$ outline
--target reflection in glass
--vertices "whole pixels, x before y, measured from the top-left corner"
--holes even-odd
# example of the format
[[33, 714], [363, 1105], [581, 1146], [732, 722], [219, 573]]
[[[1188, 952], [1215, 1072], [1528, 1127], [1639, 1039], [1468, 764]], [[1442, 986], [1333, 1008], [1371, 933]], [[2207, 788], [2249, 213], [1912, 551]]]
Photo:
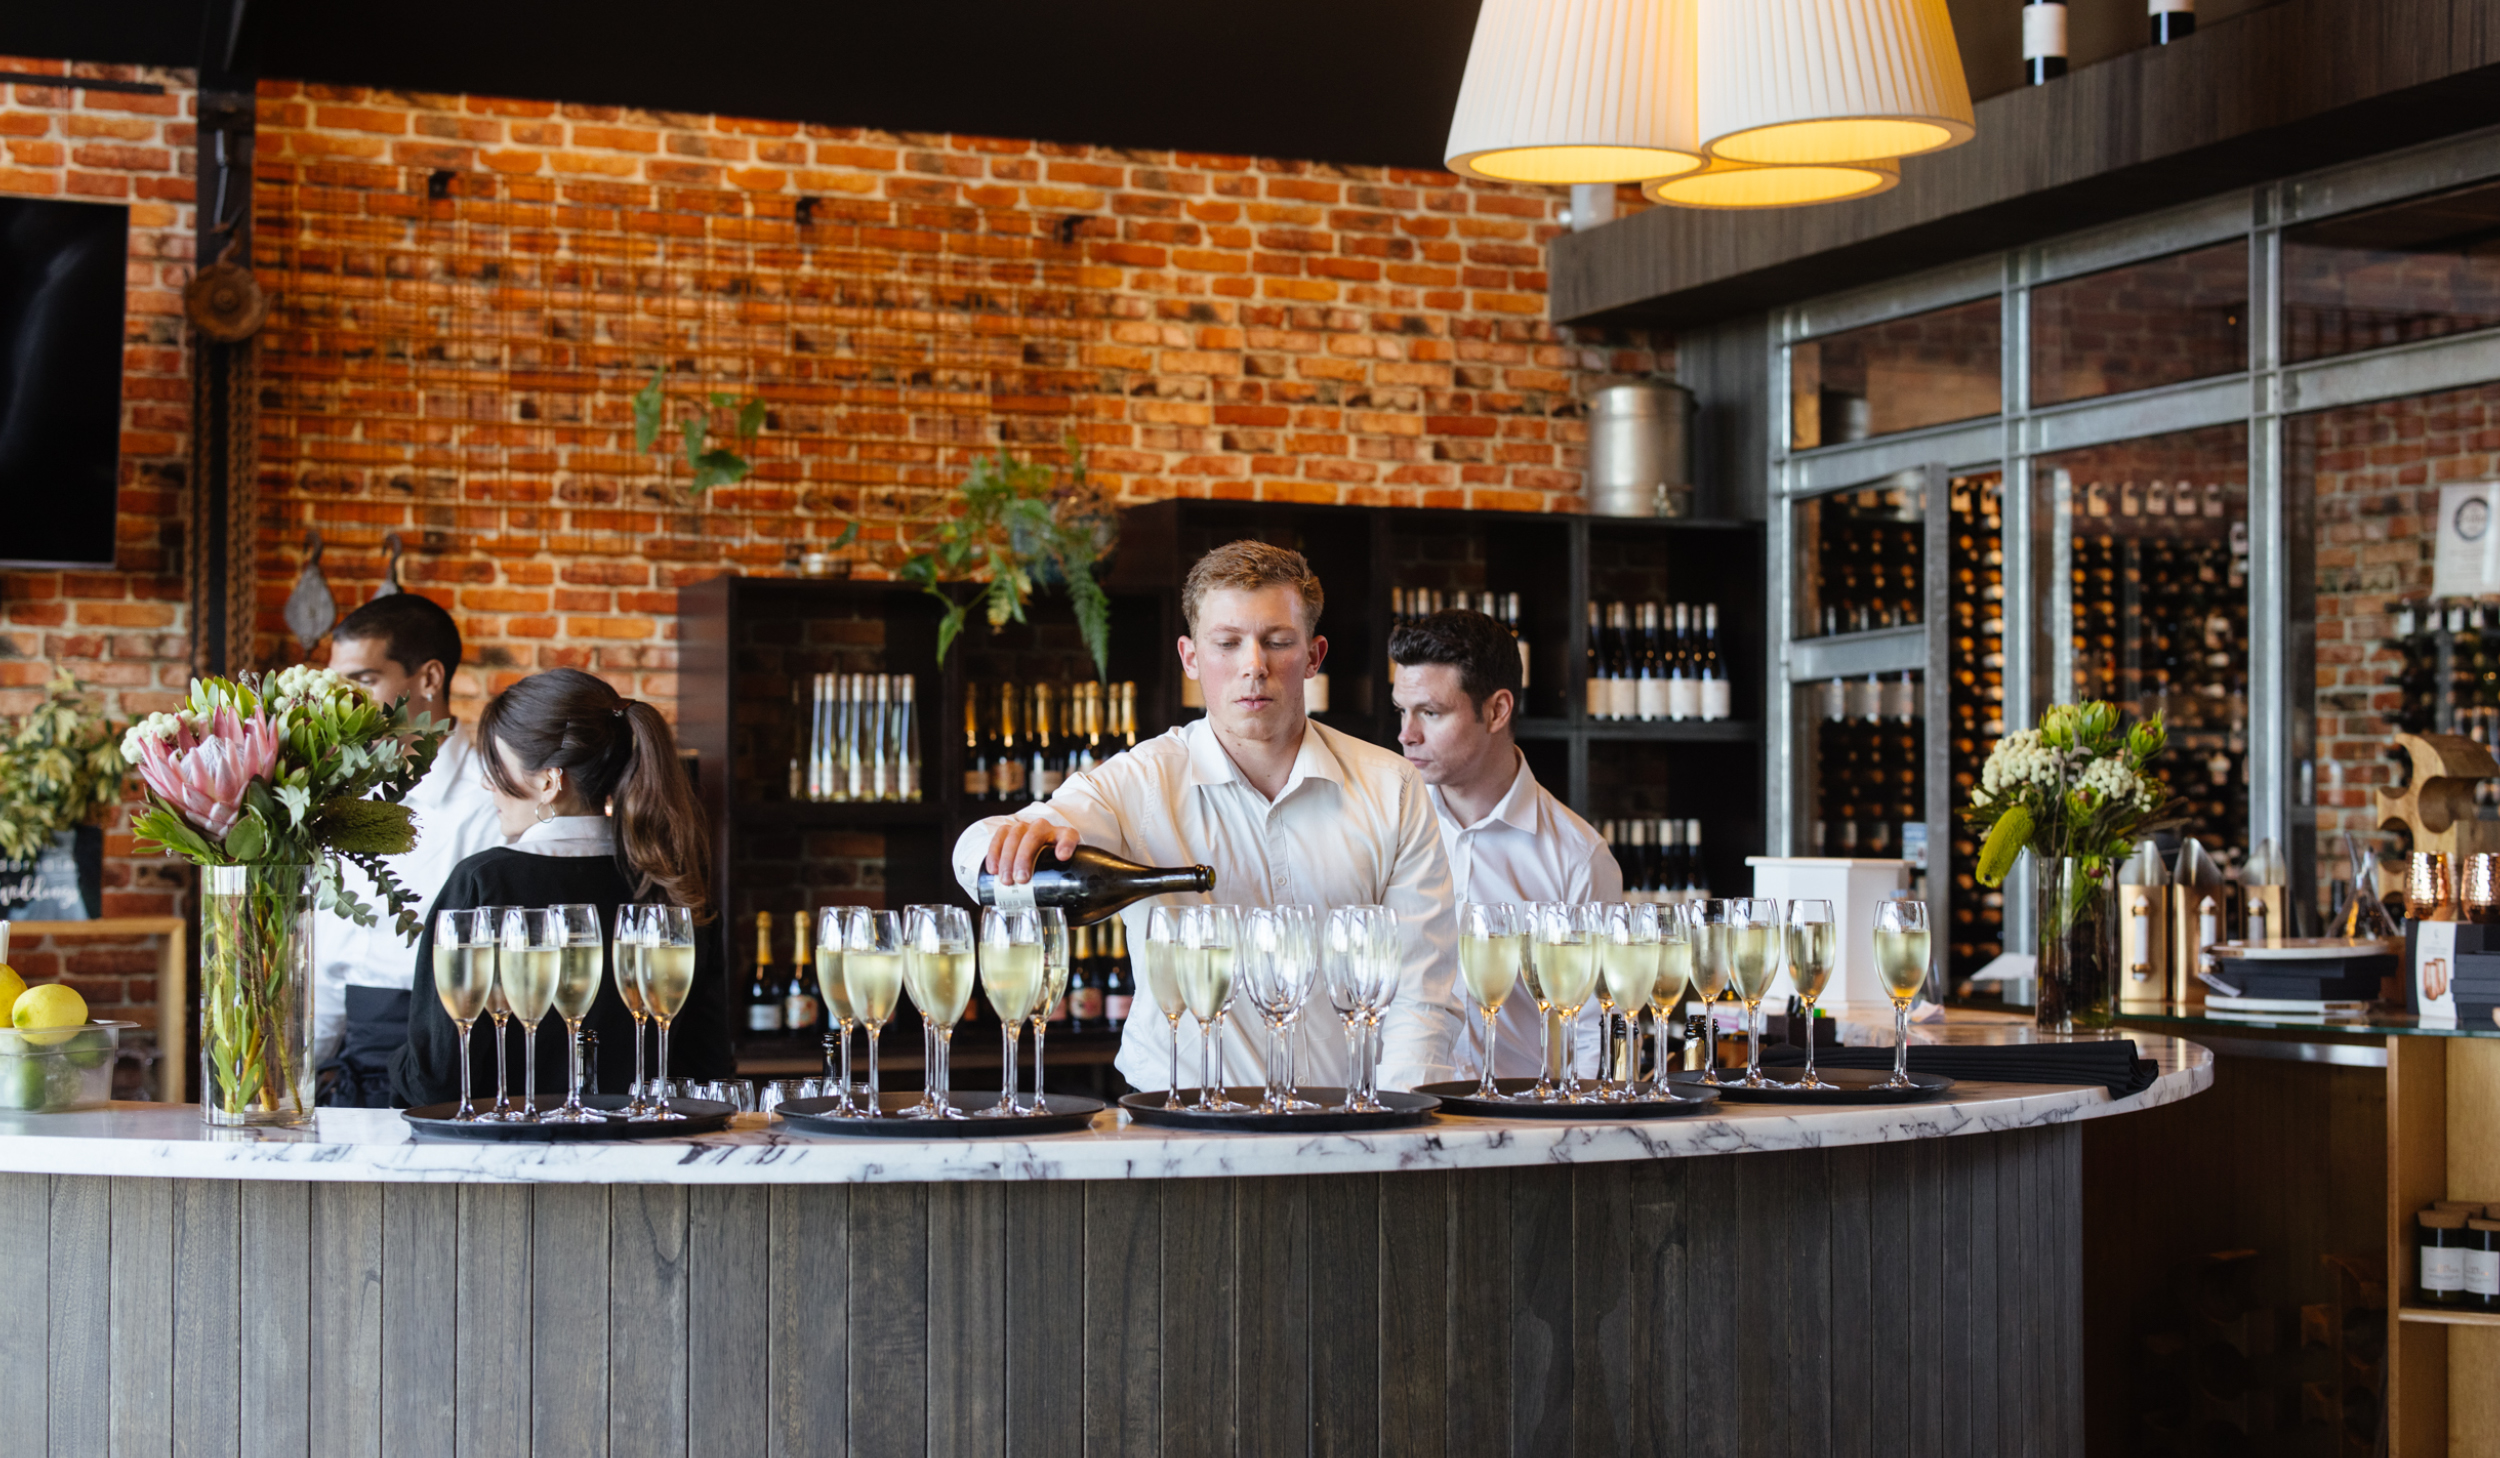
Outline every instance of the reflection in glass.
[[1925, 500], [1922, 472], [1911, 471], [1859, 488], [1806, 499], [1796, 507], [1796, 538], [1799, 553], [1797, 637], [1812, 637], [1915, 625], [1923, 619], [1923, 547]]
[[1790, 349], [1791, 447], [1802, 450], [1996, 414], [2001, 406], [2001, 305], [1993, 297], [1797, 343]]
[[2231, 373], [2247, 368], [2248, 245], [2237, 238], [2227, 243], [2037, 287], [2031, 292], [2032, 394], [2034, 405], [2047, 405]]
[[2290, 363], [2500, 326], [2500, 183], [2488, 183], [2286, 229], [2282, 237], [2283, 353]]
[[[1948, 569], [1951, 574], [1950, 594], [1948, 759], [1953, 785], [1949, 803], [1963, 805], [1977, 786], [1988, 753], [2005, 732], [2004, 574], [2002, 473], [1993, 471], [1952, 478], [1948, 491]], [[2003, 951], [2004, 891], [1978, 886], [1975, 873], [1980, 840], [1977, 830], [1956, 818], [1949, 824], [1951, 876], [1949, 966], [1955, 985]]]

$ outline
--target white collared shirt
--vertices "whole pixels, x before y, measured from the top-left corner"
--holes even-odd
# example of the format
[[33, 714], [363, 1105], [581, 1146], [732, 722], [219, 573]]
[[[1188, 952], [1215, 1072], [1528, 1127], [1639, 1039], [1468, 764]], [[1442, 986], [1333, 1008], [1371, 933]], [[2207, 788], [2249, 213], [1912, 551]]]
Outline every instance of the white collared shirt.
[[509, 849], [529, 854], [563, 858], [576, 858], [614, 854], [616, 843], [615, 825], [606, 815], [559, 816], [534, 823], [510, 843]]
[[[1420, 775], [1398, 755], [1309, 722], [1285, 788], [1271, 801], [1243, 776], [1203, 718], [1165, 733], [1069, 778], [1046, 803], [1026, 807], [1015, 817], [1073, 827], [1085, 843], [1147, 866], [1209, 865], [1216, 874], [1213, 901], [1243, 906], [1379, 904], [1396, 913], [1405, 942], [1399, 994], [1384, 1019], [1379, 1084], [1398, 1089], [1456, 1077], [1451, 1048], [1462, 1018], [1455, 983], [1455, 931], [1448, 871]], [[1171, 1077], [1171, 1032], [1142, 978], [1114, 1066], [1137, 1089], [1165, 1089]], [[1296, 1080], [1303, 1086], [1344, 1086], [1349, 1064], [1345, 1038], [1318, 978], [1296, 1027]], [[1223, 1035], [1231, 1083], [1256, 1083], [1263, 1077], [1270, 1039], [1239, 998]], [[967, 893], [973, 893], [992, 833], [1006, 817], [991, 817], [966, 828], [955, 849], [954, 868]], [[1197, 1084], [1196, 1028], [1182, 1019], [1181, 1084]], [[1151, 898], [1124, 911], [1131, 946], [1143, 942], [1148, 909], [1173, 898]]]
[[[1588, 823], [1541, 786], [1516, 748], [1517, 771], [1507, 792], [1489, 813], [1472, 824], [1459, 823], [1439, 786], [1428, 791], [1454, 884], [1454, 903], [1613, 902], [1622, 900], [1622, 873], [1609, 848]], [[1497, 1077], [1532, 1077], [1537, 1075], [1542, 1019], [1524, 983], [1515, 988], [1498, 1015]], [[1584, 1008], [1576, 1029], [1576, 1062], [1584, 1075], [1595, 1075], [1601, 1044], [1601, 1010], [1593, 997]], [[1482, 1020], [1470, 1005], [1468, 1012], [1480, 1037]]]
[[[431, 768], [403, 802], [416, 814], [417, 844], [410, 852], [385, 858], [397, 879], [412, 893], [420, 916], [430, 907], [453, 868], [475, 852], [505, 843], [491, 795], [483, 783], [482, 766], [469, 726], [460, 723], [444, 741]], [[377, 924], [366, 928], [335, 912], [316, 913], [315, 1066], [334, 1057], [342, 1035], [345, 987], [352, 985], [405, 991], [413, 985], [415, 944], [398, 936], [386, 905], [370, 878], [352, 864], [342, 863], [342, 882], [377, 911]]]

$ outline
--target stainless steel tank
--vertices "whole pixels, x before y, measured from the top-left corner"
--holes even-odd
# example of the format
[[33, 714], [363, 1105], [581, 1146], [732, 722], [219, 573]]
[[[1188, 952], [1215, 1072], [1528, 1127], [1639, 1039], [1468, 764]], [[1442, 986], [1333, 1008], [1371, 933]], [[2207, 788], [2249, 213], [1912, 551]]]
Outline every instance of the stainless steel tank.
[[1589, 402], [1586, 494], [1591, 514], [1624, 517], [1683, 516], [1691, 514], [1690, 392], [1672, 382], [1655, 381], [1614, 385], [1596, 391]]

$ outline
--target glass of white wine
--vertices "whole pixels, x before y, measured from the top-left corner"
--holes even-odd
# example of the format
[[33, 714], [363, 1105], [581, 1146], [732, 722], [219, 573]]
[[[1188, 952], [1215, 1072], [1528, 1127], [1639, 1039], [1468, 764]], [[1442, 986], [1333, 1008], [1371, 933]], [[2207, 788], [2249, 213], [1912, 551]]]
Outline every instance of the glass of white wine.
[[915, 1116], [942, 1120], [970, 1118], [951, 1101], [951, 1037], [967, 1006], [976, 977], [971, 922], [965, 908], [945, 905], [916, 905], [906, 910], [905, 987], [932, 1032], [929, 1088]]
[[1799, 899], [1789, 902], [1785, 926], [1788, 967], [1802, 1015], [1806, 1060], [1803, 1076], [1792, 1086], [1803, 1089], [1825, 1089], [1833, 1086], [1820, 1080], [1815, 1069], [1814, 1013], [1816, 1005], [1827, 986], [1836, 960], [1837, 938], [1832, 903], [1822, 899]]
[[1655, 1064], [1652, 1083], [1653, 1096], [1667, 1097], [1667, 1033], [1669, 1021], [1690, 983], [1694, 964], [1694, 933], [1691, 903], [1659, 907], [1659, 952], [1657, 976], [1648, 1000], [1655, 1030]]
[[472, 1102], [471, 1034], [476, 1022], [484, 1012], [495, 977], [498, 926], [493, 908], [444, 911], [437, 915], [433, 952], [435, 983], [438, 998], [457, 1029], [460, 1067], [458, 1107], [453, 1116], [455, 1122], [477, 1122], [480, 1117]]
[[1539, 979], [1561, 1028], [1562, 1072], [1554, 1100], [1567, 1103], [1594, 1102], [1596, 1098], [1579, 1080], [1576, 1056], [1576, 1020], [1595, 988], [1598, 970], [1597, 945], [1603, 930], [1603, 908], [1594, 903], [1541, 903], [1535, 908], [1532, 944]]
[[1177, 1110], [1183, 1106], [1178, 1093], [1179, 1061], [1178, 1025], [1185, 1006], [1178, 980], [1178, 961], [1180, 954], [1180, 907], [1156, 906], [1148, 910], [1145, 935], [1136, 945], [1136, 965], [1149, 996], [1168, 1022], [1171, 1054], [1164, 1109]]
[[554, 1011], [565, 1021], [567, 1032], [567, 1093], [563, 1105], [542, 1115], [543, 1121], [573, 1123], [605, 1122], [605, 1115], [583, 1106], [579, 1101], [581, 1081], [580, 1052], [581, 1023], [594, 1005], [602, 979], [605, 939], [598, 906], [590, 904], [562, 904], [548, 909], [561, 928], [560, 952], [553, 1001]]
[[508, 1096], [508, 1022], [512, 1011], [501, 976], [502, 928], [505, 916], [516, 908], [504, 906], [478, 908], [487, 913], [486, 934], [493, 944], [487, 955], [494, 970], [485, 1014], [493, 1021], [496, 1058], [495, 1100], [490, 1109], [477, 1115], [480, 1122], [499, 1122], [517, 1120], [517, 1113]]
[[1483, 1017], [1479, 1042], [1482, 1068], [1476, 1096], [1479, 1100], [1500, 1100], [1495, 1071], [1498, 1042], [1498, 1013], [1519, 980], [1523, 937], [1519, 908], [1511, 904], [1466, 902], [1459, 907], [1459, 947], [1463, 986]]
[[1605, 928], [1599, 945], [1600, 987], [1608, 1017], [1620, 1014], [1624, 1023], [1622, 1062], [1615, 1085], [1604, 1090], [1604, 1096], [1614, 1101], [1628, 1101], [1638, 1097], [1641, 1044], [1638, 1020], [1655, 990], [1660, 949], [1660, 909], [1652, 903], [1620, 903], [1601, 906]]
[[654, 904], [644, 907], [639, 977], [645, 1009], [657, 1025], [655, 1078], [659, 1098], [650, 1118], [666, 1122], [686, 1118], [671, 1107], [668, 1077], [668, 1053], [671, 1024], [688, 999], [695, 973], [696, 953], [691, 910], [680, 905]]
[[892, 1015], [902, 988], [907, 944], [903, 916], [892, 910], [848, 909], [843, 924], [843, 976], [851, 1008], [862, 1025], [868, 1062], [867, 1117], [885, 1117], [880, 1085], [879, 1046], [881, 1031]]
[[612, 976], [620, 998], [633, 1021], [633, 1073], [628, 1102], [619, 1113], [628, 1120], [648, 1119], [655, 1107], [648, 1099], [649, 1089], [644, 1058], [644, 1031], [648, 1016], [642, 993], [642, 957], [646, 946], [644, 914], [654, 908], [650, 903], [627, 903], [619, 907], [613, 941]]
[[1929, 969], [1930, 931], [1926, 903], [1907, 899], [1890, 899], [1877, 904], [1873, 940], [1877, 975], [1894, 1005], [1896, 1017], [1896, 1057], [1892, 1076], [1875, 1087], [1893, 1089], [1915, 1087], [1908, 1075], [1909, 1016], [1912, 1003], [1925, 983]]
[[1060, 907], [1039, 907], [1034, 912], [1039, 925], [1042, 962], [1042, 985], [1030, 1013], [1035, 1049], [1034, 1100], [1025, 1112], [1038, 1115], [1046, 1111], [1047, 1092], [1044, 1077], [1044, 1048], [1050, 1011], [1064, 998], [1070, 974], [1070, 939], [1066, 911]]
[[839, 1043], [839, 1075], [829, 1058], [824, 1077], [835, 1087], [837, 1103], [829, 1112], [832, 1117], [854, 1117], [858, 1111], [854, 1105], [850, 1037], [857, 1020], [845, 976], [845, 952], [847, 941], [847, 920], [853, 908], [827, 906], [819, 910], [815, 954], [815, 973], [827, 1020], [834, 1025]]
[[1702, 1076], [1698, 1082], [1711, 1087], [1732, 1086], [1718, 1076], [1717, 1041], [1713, 1004], [1732, 982], [1724, 935], [1724, 902], [1715, 899], [1687, 903], [1691, 910], [1690, 924], [1694, 945], [1691, 986], [1695, 1008], [1688, 1024], [1688, 1043], [1697, 1050]]
[[990, 907], [984, 909], [979, 954], [979, 978], [984, 995], [1001, 1023], [1002, 1071], [1000, 1101], [988, 1111], [995, 1117], [1014, 1117], [1024, 1112], [1016, 1103], [1018, 1037], [1046, 982], [1039, 919], [1031, 909], [1013, 910]]
[[1225, 1073], [1222, 1019], [1233, 997], [1233, 966], [1239, 931], [1237, 909], [1230, 905], [1198, 905], [1184, 908], [1178, 962], [1178, 979], [1183, 1000], [1202, 1030], [1198, 1110], [1209, 1112], [1237, 1111], [1245, 1107], [1229, 1098]]
[[1778, 900], [1766, 898], [1731, 898], [1722, 903], [1726, 910], [1721, 929], [1732, 985], [1744, 1012], [1748, 1051], [1746, 1074], [1738, 1086], [1755, 1089], [1773, 1087], [1776, 1081], [1763, 1078], [1760, 1065], [1760, 1007], [1780, 969], [1782, 950], [1778, 933], [1780, 906]]
[[508, 1118], [515, 1122], [539, 1122], [535, 1091], [535, 1040], [538, 1029], [553, 1003], [564, 947], [564, 921], [550, 908], [510, 908], [503, 919], [498, 979], [512, 1015], [520, 1021], [524, 1031], [524, 1091], [522, 1100]]

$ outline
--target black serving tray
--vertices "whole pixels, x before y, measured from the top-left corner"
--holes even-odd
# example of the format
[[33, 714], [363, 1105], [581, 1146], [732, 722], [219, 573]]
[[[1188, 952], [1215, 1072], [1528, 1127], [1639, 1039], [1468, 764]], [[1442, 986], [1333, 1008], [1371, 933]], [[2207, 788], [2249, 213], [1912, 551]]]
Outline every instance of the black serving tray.
[[[1628, 1103], [1608, 1102], [1571, 1103], [1487, 1101], [1477, 1098], [1478, 1079], [1423, 1085], [1416, 1091], [1439, 1098], [1446, 1113], [1475, 1117], [1542, 1120], [1637, 1120], [1676, 1116], [1706, 1107], [1718, 1098], [1718, 1091], [1704, 1087], [1674, 1086], [1666, 1099], [1650, 1098]], [[1506, 1095], [1534, 1088], [1535, 1078], [1497, 1078], [1496, 1087]]]
[[[671, 1108], [687, 1117], [669, 1121], [612, 1119], [596, 1123], [558, 1123], [455, 1122], [456, 1100], [402, 1111], [416, 1139], [432, 1141], [549, 1143], [640, 1141], [714, 1133], [726, 1127], [735, 1111], [727, 1102], [681, 1098], [672, 1101]], [[581, 1101], [585, 1108], [610, 1113], [623, 1109], [631, 1100], [624, 1095], [591, 1095]], [[539, 1095], [534, 1104], [542, 1113], [563, 1106], [562, 1095]]]
[[[1715, 1089], [1722, 1100], [1733, 1103], [1759, 1103], [1832, 1107], [1913, 1103], [1935, 1098], [1955, 1086], [1954, 1078], [1912, 1070], [1908, 1075], [1913, 1089], [1885, 1089], [1874, 1086], [1890, 1078], [1890, 1069], [1818, 1068], [1817, 1077], [1834, 1088], [1820, 1090], [1800, 1088], [1784, 1081], [1762, 1088], [1744, 1088], [1733, 1082], [1745, 1076], [1741, 1068], [1721, 1070], [1731, 1081]], [[1681, 1072], [1670, 1075], [1670, 1084], [1678, 1090], [1711, 1090], [1698, 1072]], [[1776, 1069], [1778, 1074], [1802, 1077], [1801, 1065]], [[1772, 1077], [1772, 1070], [1765, 1070], [1765, 1078]]]
[[960, 1091], [949, 1094], [950, 1104], [970, 1117], [958, 1120], [900, 1116], [902, 1111], [920, 1103], [922, 1096], [917, 1090], [881, 1093], [879, 1117], [833, 1117], [830, 1112], [840, 1101], [831, 1096], [783, 1101], [774, 1111], [787, 1128], [812, 1135], [917, 1138], [1015, 1138], [1083, 1131], [1107, 1105], [1087, 1097], [1053, 1094], [1044, 1096], [1045, 1114], [1012, 1117], [993, 1115], [998, 1094], [988, 1091]]
[[[1298, 1099], [1322, 1106], [1312, 1111], [1282, 1114], [1255, 1112], [1203, 1112], [1188, 1108], [1166, 1110], [1164, 1091], [1139, 1092], [1123, 1096], [1118, 1103], [1138, 1122], [1172, 1127], [1232, 1132], [1320, 1133], [1420, 1126], [1439, 1108], [1441, 1100], [1424, 1093], [1384, 1091], [1377, 1097], [1385, 1110], [1374, 1113], [1351, 1113], [1344, 1110], [1345, 1089], [1304, 1086], [1295, 1092]], [[1228, 1087], [1223, 1093], [1235, 1102], [1255, 1105], [1266, 1093], [1259, 1087]], [[1200, 1090], [1188, 1087], [1178, 1091], [1185, 1104], [1195, 1100]]]

